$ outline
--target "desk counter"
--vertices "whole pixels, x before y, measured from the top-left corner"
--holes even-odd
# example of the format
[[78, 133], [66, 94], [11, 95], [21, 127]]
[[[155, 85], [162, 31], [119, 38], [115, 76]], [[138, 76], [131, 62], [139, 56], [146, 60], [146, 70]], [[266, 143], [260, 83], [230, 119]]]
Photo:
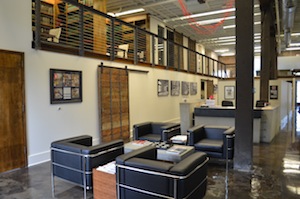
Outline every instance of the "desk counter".
[[[275, 136], [279, 129], [276, 124], [278, 124], [277, 118], [278, 114], [278, 107], [274, 107], [268, 106], [269, 107], [258, 108], [254, 108], [253, 113], [254, 120], [253, 121], [253, 143], [267, 142], [271, 142]], [[235, 126], [235, 107], [219, 107], [214, 107], [205, 108], [201, 107], [197, 107], [194, 109], [195, 125], [220, 125]]]

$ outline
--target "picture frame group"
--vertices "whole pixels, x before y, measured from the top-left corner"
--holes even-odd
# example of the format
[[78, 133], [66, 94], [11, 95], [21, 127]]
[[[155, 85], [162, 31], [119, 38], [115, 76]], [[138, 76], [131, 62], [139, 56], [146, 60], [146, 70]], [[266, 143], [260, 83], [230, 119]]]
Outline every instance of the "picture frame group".
[[[162, 79], [158, 79], [157, 82], [157, 92], [158, 96], [168, 96], [169, 94], [169, 89], [170, 91], [171, 96], [179, 96], [180, 94], [180, 93], [185, 96], [190, 94], [191, 95], [196, 95], [198, 92], [198, 86], [197, 82], [178, 81], [172, 80], [171, 81]], [[169, 88], [170, 85], [170, 90]]]

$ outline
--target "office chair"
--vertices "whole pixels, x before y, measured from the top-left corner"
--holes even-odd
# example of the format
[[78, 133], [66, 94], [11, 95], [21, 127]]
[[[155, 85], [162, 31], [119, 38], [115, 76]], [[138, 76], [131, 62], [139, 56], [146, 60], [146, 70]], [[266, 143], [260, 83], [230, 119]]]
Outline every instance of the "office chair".
[[62, 28], [53, 28], [55, 29], [50, 29], [49, 31], [49, 35], [52, 37], [47, 38], [47, 41], [52, 42], [59, 43], [59, 39], [61, 34]]
[[222, 100], [222, 105], [223, 107], [227, 107], [234, 106], [232, 101], [228, 101], [224, 100], [223, 102]]

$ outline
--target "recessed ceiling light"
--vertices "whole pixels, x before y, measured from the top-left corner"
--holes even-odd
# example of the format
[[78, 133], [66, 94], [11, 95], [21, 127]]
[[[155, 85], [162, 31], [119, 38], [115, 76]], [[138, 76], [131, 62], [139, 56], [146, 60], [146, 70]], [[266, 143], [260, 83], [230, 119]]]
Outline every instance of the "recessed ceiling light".
[[229, 39], [219, 40], [215, 41], [215, 43], [230, 42], [233, 42], [237, 39], [234, 38], [233, 39]]
[[230, 42], [226, 43], [223, 43], [217, 44], [221, 46], [226, 45], [235, 45], [237, 43], [235, 42]]
[[289, 46], [293, 47], [298, 46], [300, 46], [300, 43], [290, 43]]
[[[181, 17], [179, 17], [168, 19], [162, 20], [165, 22], [175, 21], [179, 20], [183, 20], [192, 18], [196, 18], [200, 17], [209, 16], [213, 15], [226, 13], [229, 12], [235, 12], [236, 10], [236, 8], [226, 8], [228, 9], [223, 9], [212, 11], [200, 13], [195, 14]], [[254, 7], [255, 8], [259, 7], [259, 4], [255, 4]]]
[[222, 53], [227, 52], [230, 50], [228, 49], [218, 49], [216, 50], [213, 51], [217, 53]]
[[291, 36], [300, 36], [300, 33], [292, 33]]
[[234, 53], [224, 53], [219, 56], [234, 56], [236, 54]]
[[[227, 29], [234, 28], [237, 26], [235, 25], [229, 25], [227, 26], [223, 26], [223, 29]], [[254, 22], [254, 25], [258, 25], [262, 23], [259, 21], [256, 22]]]
[[106, 13], [111, 16], [116, 17], [127, 15], [136, 13], [145, 11], [145, 9], [141, 8], [137, 8], [139, 9], [128, 10], [123, 12], [115, 13], [110, 13], [112, 12]]
[[291, 51], [300, 50], [300, 47], [288, 47], [290, 48], [286, 48], [286, 50]]

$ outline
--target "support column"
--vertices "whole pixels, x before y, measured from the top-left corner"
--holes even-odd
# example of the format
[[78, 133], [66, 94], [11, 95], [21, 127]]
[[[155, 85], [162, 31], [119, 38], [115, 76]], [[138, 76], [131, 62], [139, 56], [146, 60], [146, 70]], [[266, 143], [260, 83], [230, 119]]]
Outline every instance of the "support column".
[[271, 30], [271, 40], [270, 47], [271, 53], [270, 51], [271, 56], [271, 60], [270, 71], [270, 79], [272, 80], [276, 80], [278, 76], [277, 58], [277, 43], [276, 38], [275, 27], [272, 27]]
[[261, 36], [261, 62], [260, 83], [260, 100], [267, 101], [268, 103], [269, 99], [269, 84], [270, 76], [271, 56], [271, 48], [270, 50], [271, 44], [271, 34], [270, 30], [271, 24], [271, 10], [270, 5], [267, 1], [263, 4], [261, 4], [261, 27], [262, 31]]
[[[106, 35], [107, 29], [106, 22], [106, 18], [105, 18], [101, 16], [94, 15], [93, 17], [93, 21], [94, 27], [93, 25], [94, 39], [93, 43], [94, 47], [94, 52], [97, 53], [103, 54], [105, 55], [107, 50], [106, 49]], [[94, 9], [105, 13], [107, 12], [106, 8], [107, 2], [107, 0], [94, 0], [93, 3], [93, 7]]]
[[254, 39], [253, 25], [254, 22], [253, 15], [254, 0], [236, 0], [236, 104], [235, 127], [235, 134], [234, 165], [234, 169], [246, 171], [251, 171], [253, 162], [252, 160], [253, 150], [253, 79], [254, 51], [253, 53], [254, 45], [253, 37]]

